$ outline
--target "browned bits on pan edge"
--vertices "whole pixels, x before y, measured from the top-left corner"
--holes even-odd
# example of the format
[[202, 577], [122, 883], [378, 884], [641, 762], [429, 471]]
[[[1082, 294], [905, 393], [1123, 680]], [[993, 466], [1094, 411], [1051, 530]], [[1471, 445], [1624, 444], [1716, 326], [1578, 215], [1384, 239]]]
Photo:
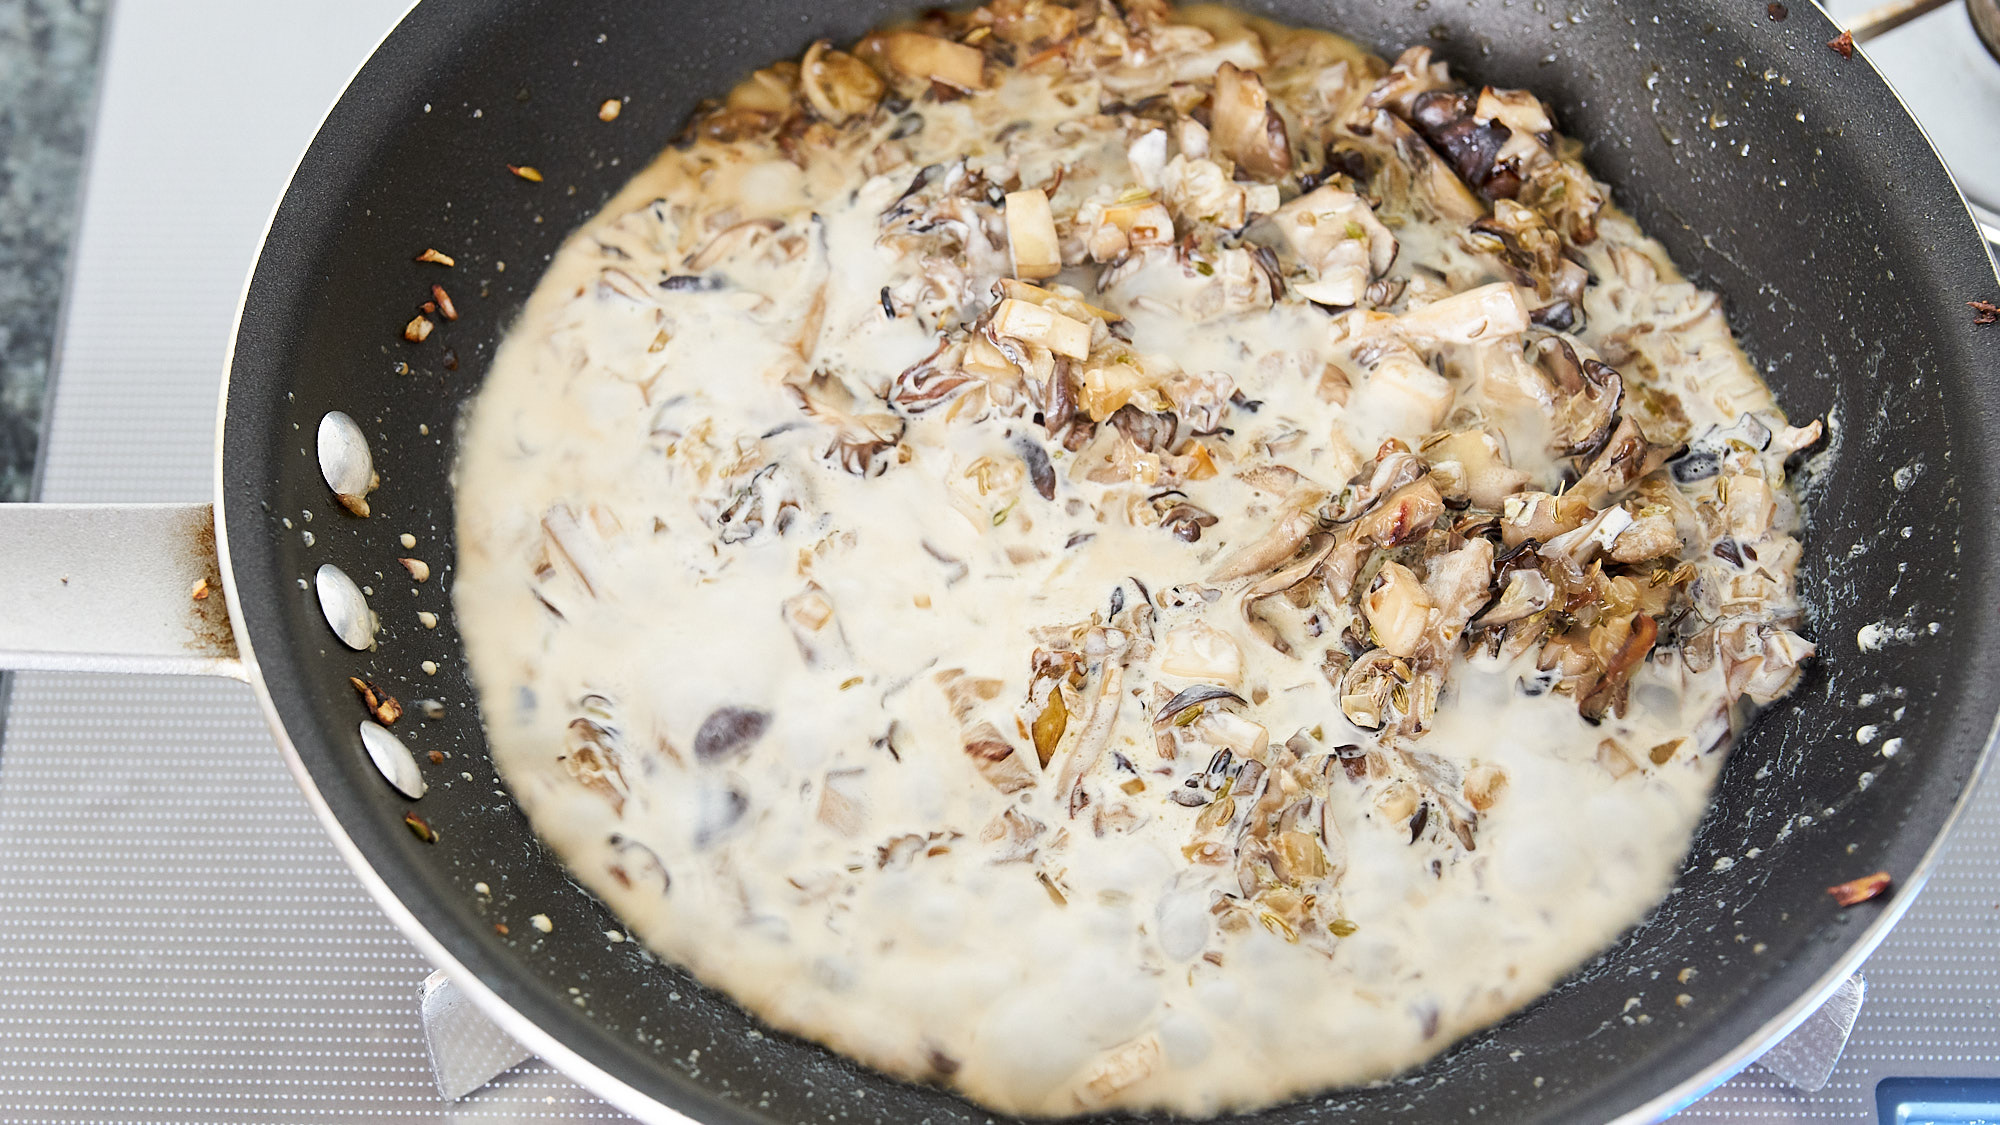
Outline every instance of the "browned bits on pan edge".
[[438, 835], [425, 819], [413, 812], [406, 812], [404, 822], [413, 834], [420, 840], [428, 844], [436, 844]]
[[544, 181], [544, 175], [533, 166], [508, 164], [507, 167], [510, 172], [519, 178], [534, 183], [540, 183]]
[[1966, 305], [1975, 312], [1974, 325], [1985, 325], [1994, 323], [2000, 319], [2000, 304], [1982, 300], [1966, 301]]
[[1773, 0], [1767, 7], [1767, 17], [1774, 22], [1782, 22], [1789, 16], [1789, 10], [1784, 3]]
[[454, 258], [433, 248], [426, 248], [414, 260], [421, 263], [431, 263], [447, 267], [452, 267], [456, 264]]
[[614, 121], [620, 114], [622, 110], [622, 99], [612, 98], [604, 101], [598, 109], [597, 115], [600, 120], [606, 122]]
[[1844, 58], [1851, 58], [1854, 52], [1854, 42], [1851, 33], [1847, 31], [1843, 31], [1835, 38], [1827, 42], [1827, 46]]
[[457, 321], [458, 313], [453, 302], [441, 285], [432, 284], [430, 288], [436, 308], [447, 321]]
[[1889, 889], [1892, 879], [1887, 870], [1879, 872], [1827, 888], [1838, 904], [1843, 907], [1850, 907], [1877, 897]]
[[385, 727], [393, 725], [405, 712], [400, 702], [371, 683], [356, 677], [349, 677], [349, 683], [356, 691], [371, 714]]
[[191, 599], [198, 601], [204, 600], [209, 596], [210, 588], [206, 578], [198, 580], [193, 584], [190, 595]]
[[419, 314], [406, 325], [403, 331], [403, 339], [413, 343], [421, 343], [429, 337], [435, 325], [426, 317]]

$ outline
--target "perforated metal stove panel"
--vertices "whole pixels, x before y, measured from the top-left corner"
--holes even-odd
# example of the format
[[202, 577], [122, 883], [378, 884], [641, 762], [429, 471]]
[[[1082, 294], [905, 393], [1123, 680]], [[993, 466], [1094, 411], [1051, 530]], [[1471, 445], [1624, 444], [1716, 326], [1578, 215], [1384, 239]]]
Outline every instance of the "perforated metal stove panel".
[[[619, 1117], [539, 1062], [526, 1064], [468, 1102], [446, 1107], [432, 1089], [417, 1022], [418, 985], [428, 969], [351, 879], [297, 794], [245, 688], [205, 681], [22, 674], [16, 679], [0, 748], [0, 1122], [536, 1121]], [[208, 497], [214, 398], [236, 296], [265, 217], [325, 106], [403, 7], [398, 1], [125, 0], [115, 13], [45, 476], [45, 500], [199, 500]], [[1866, 970], [1871, 985], [1856, 1036], [1828, 1089], [1799, 1096], [1754, 1068], [1686, 1111], [1688, 1119], [1735, 1121], [1863, 1120], [1873, 1116], [1873, 1087], [1882, 1076], [2000, 1074], [2000, 790], [1989, 787], [1932, 885]]]
[[[378, 912], [328, 843], [290, 779], [247, 687], [217, 681], [22, 674], [15, 679], [0, 751], [0, 1122], [249, 1122], [624, 1119], [539, 1062], [519, 1068], [481, 1098], [449, 1108], [435, 1094], [417, 1020], [418, 986], [430, 969]], [[216, 394], [237, 297], [267, 215], [324, 110], [404, 6], [399, 0], [244, 2], [126, 0], [114, 13], [45, 470], [44, 500], [167, 501], [209, 498]]]

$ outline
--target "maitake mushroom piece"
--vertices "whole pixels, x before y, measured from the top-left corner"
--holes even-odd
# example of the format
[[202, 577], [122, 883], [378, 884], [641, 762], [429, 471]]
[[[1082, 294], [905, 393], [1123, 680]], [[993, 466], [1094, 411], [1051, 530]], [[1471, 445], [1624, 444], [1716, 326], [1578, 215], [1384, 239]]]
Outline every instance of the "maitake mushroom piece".
[[863, 476], [877, 475], [887, 467], [886, 453], [901, 439], [906, 422], [870, 395], [864, 400], [836, 376], [822, 370], [801, 381], [785, 384], [802, 410], [832, 431], [831, 442], [823, 454], [848, 472]]
[[962, 669], [953, 668], [936, 673], [933, 678], [943, 690], [962, 731], [963, 750], [981, 776], [1002, 793], [1012, 793], [1035, 784], [1035, 776], [1012, 743], [1003, 735], [994, 723], [980, 716], [981, 706], [997, 698], [1003, 685], [1001, 680], [967, 675]]
[[851, 118], [871, 112], [885, 91], [885, 85], [873, 69], [850, 54], [834, 49], [823, 39], [814, 43], [807, 51], [801, 63], [800, 86], [808, 101], [822, 118], [834, 125], [841, 125]]
[[1563, 322], [1552, 326], [1571, 331], [1580, 323], [1584, 289], [1590, 275], [1584, 267], [1566, 256], [1564, 240], [1539, 213], [1510, 199], [1495, 200], [1493, 214], [1472, 224], [1473, 232], [1489, 236], [1498, 246], [1498, 257], [1509, 267], [1517, 283], [1533, 288], [1541, 300], [1561, 302], [1563, 309], [1543, 309], [1539, 315], [1563, 318]]
[[1214, 147], [1235, 162], [1237, 166], [1253, 176], [1267, 181], [1282, 178], [1292, 170], [1292, 155], [1284, 121], [1270, 104], [1262, 79], [1255, 71], [1243, 70], [1226, 61], [1215, 72], [1210, 131]]
[[894, 32], [880, 38], [882, 55], [893, 68], [904, 76], [926, 82], [936, 82], [964, 91], [984, 89], [984, 55], [976, 48], [949, 40], [915, 32]]

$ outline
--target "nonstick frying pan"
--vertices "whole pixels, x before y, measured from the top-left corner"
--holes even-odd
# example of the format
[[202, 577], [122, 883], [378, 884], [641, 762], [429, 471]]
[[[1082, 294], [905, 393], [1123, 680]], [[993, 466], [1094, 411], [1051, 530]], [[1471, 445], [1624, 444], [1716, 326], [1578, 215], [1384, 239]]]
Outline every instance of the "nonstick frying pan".
[[[679, 129], [697, 100], [824, 35], [842, 41], [910, 8], [893, 0], [719, 4], [633, 0], [425, 0], [382, 44], [326, 119], [277, 209], [243, 301], [224, 397], [212, 534], [206, 509], [0, 508], [0, 665], [235, 674], [252, 682], [308, 799], [363, 882], [406, 934], [519, 1040], [619, 1106], [648, 1119], [742, 1123], [874, 1120], [972, 1125], [991, 1116], [941, 1091], [894, 1082], [757, 1024], [730, 1002], [605, 932], [617, 921], [567, 877], [493, 778], [452, 621], [426, 631], [406, 609], [399, 533], [422, 533], [434, 582], [450, 583], [455, 420], [551, 252]], [[1752, 0], [1251, 0], [1255, 11], [1343, 31], [1382, 52], [1426, 42], [1472, 81], [1536, 89], [1587, 147], [1590, 165], [1698, 282], [1724, 293], [1731, 321], [1793, 418], [1827, 417], [1833, 453], [1809, 479], [1810, 523], [1800, 581], [1821, 655], [1795, 694], [1765, 713], [1736, 748], [1673, 895], [1651, 917], [1543, 1000], [1401, 1080], [1269, 1108], [1255, 1122], [1658, 1119], [1720, 1082], [1804, 1017], [1872, 949], [1915, 894], [1979, 771], [2000, 703], [2000, 382], [1991, 359], [2000, 330], [1975, 327], [1965, 301], [1993, 296], [1997, 280], [1973, 221], [1927, 141], [1862, 54], [1848, 60], [1825, 47], [1836, 27], [1802, 1], [1782, 21]], [[396, 728], [417, 753], [431, 790], [413, 803], [386, 786], [363, 754], [351, 676], [446, 705], [441, 718], [413, 713]], [[367, 519], [344, 512], [321, 479], [312, 436], [330, 409], [360, 421], [382, 478]], [[382, 625], [373, 651], [350, 651], [327, 629], [310, 578], [330, 562], [369, 588]], [[447, 286], [461, 317], [416, 346], [399, 334], [433, 281]], [[1825, 888], [1882, 868], [1898, 880], [1888, 895], [1842, 911]], [[1894, 758], [1854, 736], [1863, 723], [1902, 741]], [[457, 259], [449, 268], [412, 260], [430, 246]], [[615, 123], [595, 117], [609, 97], [628, 99]], [[507, 164], [534, 164], [544, 183], [509, 176]], [[405, 823], [414, 812], [435, 832], [427, 842]]]

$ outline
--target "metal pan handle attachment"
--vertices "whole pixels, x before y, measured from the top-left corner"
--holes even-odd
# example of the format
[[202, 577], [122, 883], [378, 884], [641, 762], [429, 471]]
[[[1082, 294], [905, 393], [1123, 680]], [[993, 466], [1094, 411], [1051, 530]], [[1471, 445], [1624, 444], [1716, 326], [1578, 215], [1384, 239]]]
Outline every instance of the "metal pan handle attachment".
[[0, 504], [0, 669], [202, 675], [247, 678], [235, 642], [216, 551], [211, 504], [121, 505]]

